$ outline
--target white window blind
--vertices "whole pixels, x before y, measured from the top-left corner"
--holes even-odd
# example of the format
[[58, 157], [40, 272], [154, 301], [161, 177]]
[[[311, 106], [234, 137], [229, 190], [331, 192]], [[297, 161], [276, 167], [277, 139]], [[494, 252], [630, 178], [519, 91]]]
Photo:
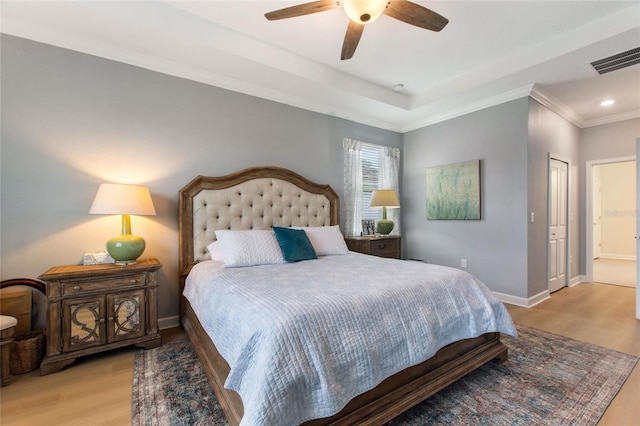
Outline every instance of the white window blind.
[[362, 143], [362, 171], [363, 181], [362, 204], [363, 211], [362, 214], [362, 219], [370, 219], [379, 220], [382, 216], [382, 209], [377, 208], [373, 209], [369, 208], [373, 190], [380, 188], [381, 180], [381, 166], [383, 151], [384, 147], [376, 145]]

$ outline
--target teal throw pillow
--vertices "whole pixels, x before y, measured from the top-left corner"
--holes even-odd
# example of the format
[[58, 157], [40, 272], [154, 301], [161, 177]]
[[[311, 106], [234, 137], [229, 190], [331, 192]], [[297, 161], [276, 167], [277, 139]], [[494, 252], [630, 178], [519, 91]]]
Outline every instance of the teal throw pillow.
[[311, 243], [304, 230], [294, 229], [274, 226], [273, 229], [284, 258], [288, 262], [295, 262], [304, 260], [317, 259], [316, 253]]

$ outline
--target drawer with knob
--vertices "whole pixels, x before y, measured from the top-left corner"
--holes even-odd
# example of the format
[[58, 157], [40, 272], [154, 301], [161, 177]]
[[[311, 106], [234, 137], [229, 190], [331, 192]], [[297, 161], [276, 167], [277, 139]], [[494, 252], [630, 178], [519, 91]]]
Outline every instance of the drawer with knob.
[[144, 286], [146, 282], [146, 277], [145, 273], [139, 273], [118, 277], [110, 277], [105, 279], [83, 280], [76, 280], [62, 281], [62, 294], [63, 296], [94, 291], [98, 291], [116, 288], [134, 287], [139, 286]]
[[349, 250], [365, 254], [381, 257], [400, 259], [401, 257], [401, 237], [396, 235], [392, 235], [390, 236], [362, 237], [349, 237], [345, 238]]
[[370, 245], [370, 254], [376, 256], [383, 257], [396, 258], [398, 255], [398, 240], [381, 240], [379, 241], [372, 241]]

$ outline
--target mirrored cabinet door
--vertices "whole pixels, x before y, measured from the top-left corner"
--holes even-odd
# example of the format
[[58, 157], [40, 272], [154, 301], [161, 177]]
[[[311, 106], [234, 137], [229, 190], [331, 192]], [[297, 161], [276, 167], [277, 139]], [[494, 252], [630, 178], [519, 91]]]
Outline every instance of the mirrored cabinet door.
[[136, 290], [127, 292], [107, 294], [107, 303], [108, 315], [107, 319], [108, 341], [116, 341], [145, 335], [145, 320], [146, 316], [144, 298], [145, 294], [144, 290]]
[[100, 296], [91, 298], [79, 298], [63, 301], [63, 339], [65, 351], [73, 351], [104, 344], [106, 342], [105, 309], [105, 298]]

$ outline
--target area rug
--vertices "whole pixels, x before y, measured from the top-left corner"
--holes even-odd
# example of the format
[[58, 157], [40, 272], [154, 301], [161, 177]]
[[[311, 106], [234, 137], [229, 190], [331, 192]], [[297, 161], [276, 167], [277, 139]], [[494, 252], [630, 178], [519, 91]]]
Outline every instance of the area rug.
[[[638, 361], [637, 357], [528, 327], [518, 325], [519, 339], [503, 336], [503, 341], [509, 348], [509, 359], [506, 363], [490, 362], [390, 422], [388, 426], [448, 425], [595, 425], [619, 390]], [[132, 406], [132, 425], [183, 425], [222, 426], [228, 424], [188, 340], [184, 339], [168, 343], [159, 348], [135, 353]]]

